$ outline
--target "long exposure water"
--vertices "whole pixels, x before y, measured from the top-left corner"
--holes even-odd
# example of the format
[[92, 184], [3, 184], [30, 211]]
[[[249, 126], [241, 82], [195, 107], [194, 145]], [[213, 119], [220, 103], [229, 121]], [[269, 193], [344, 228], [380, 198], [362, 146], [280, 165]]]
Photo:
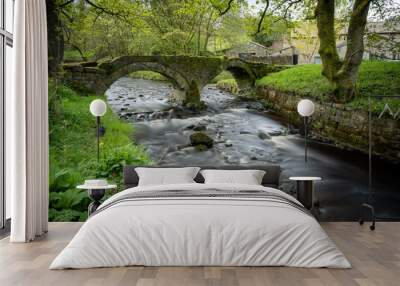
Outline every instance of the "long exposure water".
[[[368, 199], [368, 156], [355, 151], [347, 151], [322, 143], [310, 142], [309, 161], [304, 163], [304, 139], [290, 130], [282, 120], [265, 110], [262, 105], [256, 102], [242, 100], [227, 92], [221, 91], [214, 85], [207, 85], [203, 90], [201, 95], [208, 107], [204, 112], [196, 113], [175, 106], [167, 100], [174, 89], [167, 82], [163, 82], [123, 77], [114, 83], [106, 93], [110, 105], [114, 112], [122, 118], [135, 124], [135, 140], [144, 146], [155, 163], [159, 165], [245, 165], [276, 164], [282, 166], [281, 189], [291, 194], [295, 194], [295, 183], [289, 180], [290, 176], [304, 175], [321, 176], [323, 180], [315, 184], [315, 193], [320, 205], [320, 220], [354, 220], [359, 218], [361, 204]], [[400, 173], [400, 167], [386, 162], [375, 160], [374, 167], [372, 204], [376, 207], [378, 219], [400, 219], [400, 188], [396, 178]], [[197, 130], [204, 130], [214, 141], [214, 147], [202, 152], [189, 145], [189, 136]]]

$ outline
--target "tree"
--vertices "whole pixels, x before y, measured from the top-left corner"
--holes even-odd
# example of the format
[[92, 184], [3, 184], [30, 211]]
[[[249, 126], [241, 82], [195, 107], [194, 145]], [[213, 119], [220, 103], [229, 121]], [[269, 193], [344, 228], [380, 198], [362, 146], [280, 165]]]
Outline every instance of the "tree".
[[[65, 40], [64, 36], [67, 31], [67, 27], [62, 18], [65, 17], [68, 22], [73, 22], [73, 17], [67, 13], [69, 13], [72, 5], [75, 4], [91, 7], [95, 10], [98, 16], [105, 14], [113, 16], [122, 19], [127, 19], [128, 13], [121, 8], [121, 5], [111, 5], [111, 7], [104, 7], [104, 2], [110, 2], [102, 0], [98, 1], [94, 0], [46, 0], [47, 27], [48, 33], [48, 46], [49, 72], [51, 76], [59, 71], [59, 67], [63, 60], [64, 56]], [[118, 0], [117, 4], [119, 4]]]
[[347, 32], [347, 48], [345, 56], [343, 60], [340, 59], [336, 48], [335, 21], [335, 0], [318, 0], [315, 12], [318, 30], [318, 34], [320, 41], [319, 53], [323, 64], [322, 74], [331, 82], [335, 85], [334, 100], [337, 102], [347, 102], [354, 98], [355, 94], [355, 86], [358, 75], [359, 67], [363, 59], [364, 47], [364, 34], [367, 21], [368, 12], [371, 4], [371, 0], [355, 0], [351, 14]]
[[[362, 61], [364, 49], [364, 37], [368, 14], [373, 3], [375, 10], [383, 14], [387, 11], [386, 6], [395, 4], [389, 0], [356, 0], [352, 1], [318, 0], [276, 0], [273, 2], [266, 2], [267, 4], [261, 15], [262, 20], [267, 13], [268, 8], [270, 14], [279, 15], [285, 21], [291, 18], [291, 11], [298, 15], [300, 10], [308, 19], [312, 18], [316, 19], [320, 44], [319, 51], [322, 62], [322, 73], [331, 83], [335, 85], [335, 91], [333, 95], [333, 100], [337, 102], [347, 102], [354, 98], [356, 91], [356, 82], [358, 75], [359, 67]], [[337, 7], [338, 3], [342, 5], [351, 4], [348, 17], [347, 40], [347, 49], [344, 59], [340, 59], [337, 51], [336, 44], [335, 23], [337, 14], [339, 14]], [[309, 12], [314, 9], [314, 16]], [[229, 1], [230, 6], [233, 4]]]
[[58, 0], [46, 0], [47, 25], [48, 37], [48, 67], [50, 75], [52, 75], [58, 71], [58, 68], [63, 59], [64, 47], [64, 40], [60, 17], [60, 10], [62, 3]]

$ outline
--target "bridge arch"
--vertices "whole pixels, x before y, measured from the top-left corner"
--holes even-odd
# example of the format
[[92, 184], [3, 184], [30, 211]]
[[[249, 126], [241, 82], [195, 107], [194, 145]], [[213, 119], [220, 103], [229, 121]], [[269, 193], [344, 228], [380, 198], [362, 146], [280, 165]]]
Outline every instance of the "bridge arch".
[[186, 90], [189, 86], [187, 81], [180, 73], [161, 63], [156, 61], [139, 61], [134, 57], [127, 56], [125, 57], [118, 58], [108, 64], [112, 67], [108, 71], [109, 75], [107, 81], [107, 85], [110, 85], [118, 79], [124, 76], [133, 72], [140, 71], [151, 71], [156, 72], [162, 75], [168, 79], [173, 85], [175, 89], [182, 90]]
[[235, 79], [238, 85], [239, 91], [243, 91], [242, 92], [251, 88], [254, 86], [256, 78], [257, 78], [256, 75], [249, 65], [245, 62], [239, 59], [230, 59], [227, 63], [225, 69], [231, 73]]

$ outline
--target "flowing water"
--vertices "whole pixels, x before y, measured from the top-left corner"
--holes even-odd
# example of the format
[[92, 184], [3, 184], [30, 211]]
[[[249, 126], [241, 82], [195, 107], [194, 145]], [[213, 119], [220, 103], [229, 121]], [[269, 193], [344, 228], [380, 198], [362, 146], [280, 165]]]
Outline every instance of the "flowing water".
[[[108, 101], [113, 111], [121, 117], [135, 124], [135, 137], [137, 142], [145, 146], [153, 161], [158, 165], [245, 165], [278, 164], [283, 168], [280, 188], [289, 193], [295, 194], [295, 183], [289, 180], [289, 176], [320, 176], [324, 180], [315, 184], [315, 193], [320, 205], [320, 219], [325, 220], [353, 220], [359, 217], [361, 204], [368, 199], [368, 157], [355, 151], [345, 151], [332, 146], [316, 142], [310, 142], [308, 162], [304, 162], [304, 139], [294, 132], [281, 120], [268, 112], [258, 102], [244, 101], [227, 92], [218, 90], [214, 85], [207, 85], [202, 92], [202, 99], [208, 106], [207, 110], [196, 114], [173, 105], [168, 99], [173, 90], [169, 83], [124, 77], [114, 83], [107, 92]], [[400, 173], [400, 167], [376, 160], [373, 184], [374, 188], [372, 199], [379, 219], [400, 219], [400, 188], [394, 177]], [[205, 131], [214, 141], [213, 148], [200, 152], [190, 145], [189, 135], [197, 131]]]

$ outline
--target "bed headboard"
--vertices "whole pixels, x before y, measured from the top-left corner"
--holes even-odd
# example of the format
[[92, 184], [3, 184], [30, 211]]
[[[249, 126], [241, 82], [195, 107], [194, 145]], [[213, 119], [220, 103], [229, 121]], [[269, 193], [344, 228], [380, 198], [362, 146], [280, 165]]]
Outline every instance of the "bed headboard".
[[[238, 166], [229, 165], [225, 166], [217, 166], [219, 167], [211, 166], [197, 166], [203, 169], [217, 169], [236, 170], [255, 169], [260, 170], [264, 170], [266, 173], [263, 178], [262, 183], [263, 186], [278, 188], [280, 179], [281, 168], [277, 165], [262, 165], [242, 166]], [[139, 178], [135, 170], [136, 167], [140, 167], [142, 166], [126, 165], [123, 170], [123, 180], [125, 188], [129, 188], [136, 187], [138, 184]], [[197, 183], [203, 183], [204, 179], [200, 173], [194, 178]], [[172, 168], [185, 167], [183, 166], [144, 166], [151, 168], [151, 167], [166, 168]]]

